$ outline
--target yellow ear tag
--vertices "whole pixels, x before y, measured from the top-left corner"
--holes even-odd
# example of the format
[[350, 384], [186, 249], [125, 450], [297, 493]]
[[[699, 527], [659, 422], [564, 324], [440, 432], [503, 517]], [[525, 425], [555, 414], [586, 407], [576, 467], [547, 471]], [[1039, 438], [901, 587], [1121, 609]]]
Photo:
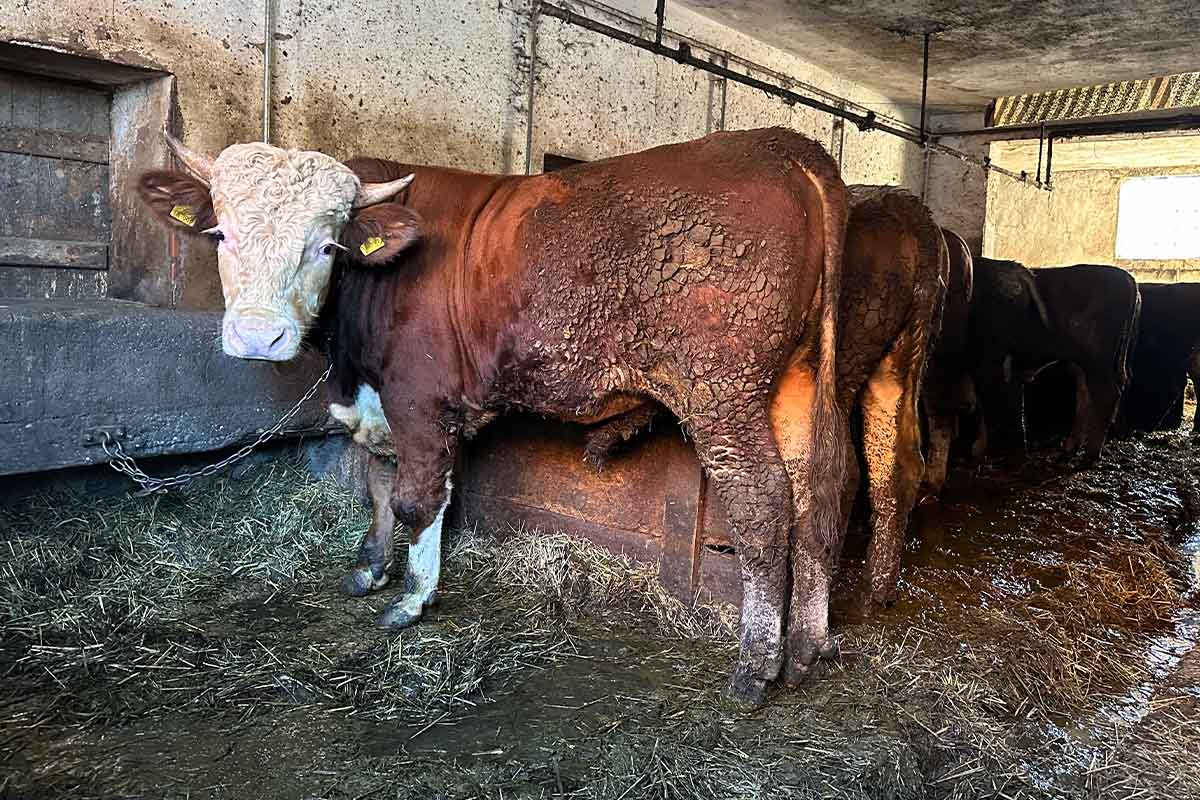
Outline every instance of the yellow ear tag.
[[367, 256], [381, 249], [385, 244], [385, 240], [381, 237], [376, 236], [369, 238], [360, 245], [359, 249], [362, 255]]
[[196, 223], [196, 217], [194, 211], [190, 206], [182, 205], [176, 205], [171, 209], [170, 214], [172, 218], [189, 227], [194, 227]]

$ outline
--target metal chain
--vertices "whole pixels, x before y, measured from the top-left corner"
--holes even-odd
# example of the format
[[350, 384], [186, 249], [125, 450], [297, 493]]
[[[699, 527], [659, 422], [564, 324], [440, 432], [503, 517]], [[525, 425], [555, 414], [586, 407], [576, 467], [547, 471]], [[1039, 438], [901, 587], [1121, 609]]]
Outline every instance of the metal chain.
[[184, 485], [197, 478], [211, 475], [246, 457], [256, 448], [282, 431], [286, 425], [299, 411], [303, 405], [315, 395], [319, 387], [328, 379], [332, 370], [331, 365], [317, 380], [293, 407], [289, 410], [270, 428], [260, 434], [254, 442], [244, 446], [226, 458], [193, 472], [186, 472], [163, 478], [149, 476], [138, 466], [134, 459], [125, 453], [119, 441], [115, 439], [106, 431], [102, 433], [103, 439], [101, 443], [104, 451], [110, 458], [109, 466], [128, 477], [143, 488], [139, 494], [149, 494]]

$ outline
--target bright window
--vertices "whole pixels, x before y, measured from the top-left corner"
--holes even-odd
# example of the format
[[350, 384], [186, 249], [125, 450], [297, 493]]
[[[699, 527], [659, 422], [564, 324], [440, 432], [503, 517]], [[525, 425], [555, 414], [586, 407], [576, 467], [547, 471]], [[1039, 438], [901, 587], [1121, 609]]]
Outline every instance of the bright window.
[[1186, 175], [1137, 178], [1126, 179], [1120, 186], [1117, 226], [1116, 255], [1118, 259], [1155, 260], [1200, 258], [1200, 176]]

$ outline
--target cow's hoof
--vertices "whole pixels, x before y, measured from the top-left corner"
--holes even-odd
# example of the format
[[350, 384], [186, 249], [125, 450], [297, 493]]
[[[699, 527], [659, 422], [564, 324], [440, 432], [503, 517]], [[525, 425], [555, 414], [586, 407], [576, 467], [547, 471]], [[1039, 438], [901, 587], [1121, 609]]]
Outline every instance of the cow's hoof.
[[767, 692], [767, 682], [745, 670], [738, 668], [734, 673], [724, 693], [724, 697], [727, 703], [736, 710], [746, 711], [759, 708], [766, 702]]
[[412, 626], [422, 618], [424, 610], [437, 604], [438, 596], [436, 591], [423, 599], [419, 594], [407, 594], [389, 603], [377, 621], [380, 626], [390, 629], [401, 629]]
[[387, 585], [390, 576], [385, 572], [380, 578], [376, 579], [369, 568], [360, 568], [354, 570], [343, 577], [341, 584], [342, 592], [351, 597], [362, 597]]
[[808, 639], [789, 645], [789, 653], [783, 672], [782, 679], [785, 686], [789, 688], [795, 688], [802, 684], [816, 669], [821, 661], [833, 661], [839, 657], [839, 648], [836, 639], [827, 636], [819, 641]]
[[862, 601], [862, 610], [865, 616], [871, 616], [894, 605], [898, 596], [895, 590], [881, 591], [870, 592], [866, 594]]

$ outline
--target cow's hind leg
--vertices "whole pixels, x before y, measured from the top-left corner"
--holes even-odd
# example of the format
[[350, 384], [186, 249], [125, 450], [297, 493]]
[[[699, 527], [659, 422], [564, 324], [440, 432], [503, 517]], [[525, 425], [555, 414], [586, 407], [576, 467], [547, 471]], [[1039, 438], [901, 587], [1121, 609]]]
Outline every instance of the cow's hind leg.
[[738, 702], [757, 705], [764, 701], [767, 684], [778, 676], [782, 662], [783, 617], [786, 595], [789, 530], [792, 518], [791, 485], [772, 433], [765, 406], [754, 404], [716, 419], [696, 418], [689, 426], [698, 454], [723, 505], [737, 541], [742, 573], [743, 598], [739, 629], [740, 652], [728, 692]]
[[1109, 431], [1114, 421], [1122, 393], [1122, 388], [1117, 379], [1110, 371], [1102, 369], [1080, 370], [1077, 376], [1077, 406], [1075, 423], [1066, 449], [1069, 455], [1078, 456], [1083, 463], [1092, 463], [1100, 458]]
[[[833, 658], [838, 650], [829, 630], [829, 602], [833, 574], [856, 493], [858, 471], [853, 456], [848, 460], [845, 484], [838, 487], [840, 500], [834, 531], [835, 541], [824, 541], [818, 535], [814, 519], [812, 470], [821, 470], [822, 464], [814, 464], [812, 448], [817, 381], [816, 370], [801, 358], [794, 358], [776, 385], [771, 407], [772, 428], [792, 486], [793, 516], [790, 549], [791, 584], [788, 611], [784, 681], [789, 686], [797, 685], [819, 658]], [[837, 436], [844, 440], [844, 429], [837, 425]], [[846, 448], [848, 443], [839, 440], [834, 446]]]
[[394, 467], [384, 459], [371, 454], [368, 461], [367, 478], [374, 514], [372, 524], [360, 543], [356, 567], [342, 579], [343, 592], [351, 596], [360, 597], [385, 586], [390, 578], [388, 572], [392, 565], [394, 549], [393, 539], [396, 520], [391, 504], [392, 487], [394, 482]]
[[880, 363], [864, 388], [860, 402], [863, 416], [863, 447], [868, 475], [868, 485], [871, 509], [871, 536], [867, 567], [868, 601], [873, 604], [886, 604], [895, 601], [899, 569], [908, 522], [924, 472], [917, 405], [922, 367], [922, 358], [912, 333], [906, 330], [897, 341], [893, 349]]
[[929, 497], [936, 497], [941, 494], [947, 478], [951, 444], [955, 436], [957, 423], [957, 414], [949, 409], [945, 396], [931, 397], [932, 392], [944, 393], [946, 388], [940, 387], [928, 391], [922, 399], [928, 431], [928, 454], [924, 480], [924, 489]]

